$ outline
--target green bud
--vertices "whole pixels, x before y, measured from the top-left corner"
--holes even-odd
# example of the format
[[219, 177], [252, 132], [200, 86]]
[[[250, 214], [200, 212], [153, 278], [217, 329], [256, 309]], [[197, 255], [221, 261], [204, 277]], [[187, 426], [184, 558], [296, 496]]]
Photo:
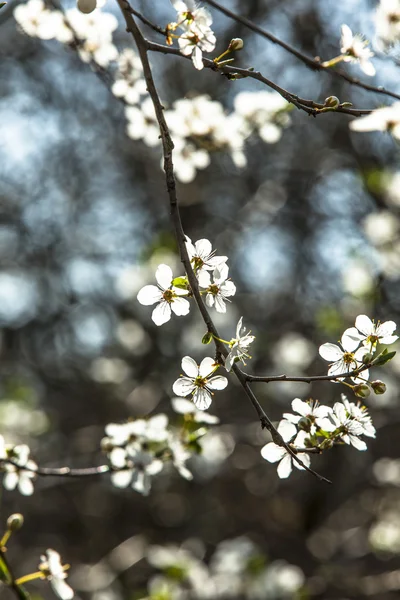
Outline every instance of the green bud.
[[375, 394], [380, 395], [384, 394], [386, 391], [387, 387], [385, 383], [383, 381], [379, 380], [374, 380], [376, 381], [371, 382], [371, 386]]
[[363, 398], [367, 398], [369, 396], [371, 392], [369, 386], [365, 384], [361, 383], [361, 384], [356, 385], [353, 387], [353, 391], [357, 397]]
[[207, 345], [211, 343], [213, 339], [213, 334], [210, 332], [206, 332], [203, 337], [202, 340], [202, 344]]
[[24, 522], [24, 518], [22, 514], [18, 513], [13, 513], [15, 514], [10, 515], [7, 520], [7, 529], [12, 532], [17, 531], [22, 527]]
[[339, 106], [340, 102], [339, 98], [335, 96], [330, 96], [325, 99], [324, 104], [325, 107], [336, 108]]
[[298, 422], [297, 424], [299, 428], [300, 429], [309, 432], [311, 428], [311, 420], [307, 417], [302, 417]]
[[236, 51], [240, 50], [244, 47], [244, 43], [242, 39], [240, 38], [235, 38], [231, 40], [229, 45], [228, 48], [229, 51]]
[[371, 353], [367, 353], [363, 356], [362, 361], [364, 364], [368, 364], [372, 361], [373, 357], [373, 354]]

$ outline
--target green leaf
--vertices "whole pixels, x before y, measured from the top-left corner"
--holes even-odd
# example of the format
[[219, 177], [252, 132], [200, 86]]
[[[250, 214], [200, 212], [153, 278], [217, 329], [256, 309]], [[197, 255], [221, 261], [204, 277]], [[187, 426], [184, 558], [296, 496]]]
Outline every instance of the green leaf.
[[373, 360], [371, 364], [374, 366], [381, 366], [392, 360], [395, 355], [396, 355], [396, 351], [388, 352], [388, 350], [386, 349], [381, 353]]
[[173, 286], [178, 288], [181, 289], [185, 289], [185, 291], [188, 287], [188, 281], [186, 277], [177, 277], [173, 279], [172, 284]]

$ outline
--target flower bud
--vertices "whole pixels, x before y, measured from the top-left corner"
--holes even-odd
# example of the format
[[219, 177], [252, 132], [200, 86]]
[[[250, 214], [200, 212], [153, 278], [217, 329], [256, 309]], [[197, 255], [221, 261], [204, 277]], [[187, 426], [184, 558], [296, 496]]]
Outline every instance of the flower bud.
[[13, 532], [18, 530], [22, 527], [24, 522], [24, 518], [22, 514], [18, 513], [17, 513], [10, 515], [7, 520], [7, 528], [8, 530]]
[[387, 387], [385, 383], [383, 381], [379, 380], [374, 380], [376, 381], [371, 382], [371, 386], [375, 394], [380, 395], [384, 394], [386, 391]]
[[240, 38], [235, 38], [231, 40], [228, 49], [230, 51], [236, 51], [240, 50], [244, 47], [244, 43], [242, 39]]
[[339, 106], [340, 102], [339, 98], [335, 96], [330, 96], [325, 99], [324, 104], [325, 107], [336, 108]]
[[102, 451], [106, 453], [107, 453], [111, 452], [114, 448], [115, 447], [110, 438], [106, 437], [105, 437], [101, 439], [100, 446]]
[[202, 344], [206, 345], [210, 344], [213, 339], [213, 335], [211, 332], [207, 332], [203, 337], [202, 340]]
[[373, 354], [371, 353], [367, 353], [363, 356], [362, 361], [364, 364], [368, 364], [372, 361], [373, 357]]
[[311, 428], [311, 420], [307, 417], [302, 417], [298, 422], [297, 424], [299, 429], [309, 432]]
[[77, 7], [79, 11], [85, 14], [88, 14], [92, 12], [96, 9], [97, 4], [97, 0], [77, 0]]
[[353, 388], [353, 391], [357, 397], [363, 398], [367, 398], [370, 394], [370, 389], [368, 385], [362, 383], [362, 384], [355, 385]]

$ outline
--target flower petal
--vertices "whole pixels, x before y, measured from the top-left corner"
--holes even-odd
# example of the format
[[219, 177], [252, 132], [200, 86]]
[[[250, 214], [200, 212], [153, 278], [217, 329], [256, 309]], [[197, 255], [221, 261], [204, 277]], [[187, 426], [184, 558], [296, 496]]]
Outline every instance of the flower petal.
[[272, 463], [276, 462], [281, 460], [287, 452], [284, 448], [272, 442], [270, 442], [264, 446], [261, 450], [261, 456], [266, 460]]
[[[298, 453], [297, 455], [300, 460], [308, 467], [310, 466], [310, 456], [306, 453]], [[303, 469], [305, 468], [295, 461], [293, 461], [295, 467], [301, 470], [305, 470]]]
[[74, 592], [70, 586], [65, 582], [65, 580], [57, 577], [53, 577], [50, 581], [52, 587], [54, 592], [62, 600], [70, 600], [74, 597]]
[[213, 390], [222, 390], [226, 388], [228, 384], [228, 380], [226, 377], [222, 376], [215, 376], [208, 379], [207, 383], [207, 387]]
[[279, 478], [284, 479], [288, 478], [292, 471], [292, 459], [291, 457], [287, 452], [279, 464], [277, 469], [277, 473], [279, 477]]
[[199, 374], [199, 368], [196, 362], [191, 357], [187, 356], [185, 356], [182, 360], [181, 365], [182, 369], [189, 377], [196, 378]]
[[221, 295], [217, 295], [216, 297], [215, 295], [215, 308], [217, 312], [222, 313], [226, 313], [226, 305], [224, 300], [222, 296]]
[[160, 326], [169, 321], [171, 317], [171, 305], [167, 301], [163, 300], [155, 308], [152, 313], [152, 319], [154, 323], [158, 326]]
[[192, 402], [191, 401], [181, 397], [171, 398], [171, 403], [174, 411], [178, 413], [179, 414], [191, 414], [195, 412], [195, 408]]
[[119, 488], [125, 488], [131, 483], [133, 471], [129, 469], [121, 471], [111, 473], [111, 480], [114, 486], [118, 487]]
[[292, 402], [291, 406], [293, 411], [296, 412], [302, 416], [306, 416], [310, 414], [311, 414], [312, 410], [310, 406], [307, 402], [305, 402], [298, 398], [295, 398]]
[[195, 405], [198, 410], [207, 410], [211, 404], [212, 400], [211, 394], [207, 390], [203, 388], [198, 388], [193, 395], [193, 401]]
[[337, 345], [330, 343], [325, 343], [319, 347], [319, 353], [321, 357], [330, 362], [337, 361], [341, 359], [343, 355], [343, 351]]
[[349, 352], [353, 352], [359, 345], [364, 338], [355, 327], [347, 329], [343, 334], [341, 341], [342, 345], [345, 350]]
[[138, 292], [137, 296], [137, 300], [143, 305], [151, 305], [158, 302], [162, 299], [162, 293], [160, 289], [156, 286], [152, 285], [146, 285]]
[[212, 251], [212, 245], [210, 241], [206, 239], [201, 239], [194, 243], [196, 253], [196, 257], [197, 256], [204, 260], [208, 258]]
[[374, 333], [374, 327], [373, 323], [369, 317], [365, 315], [359, 315], [356, 319], [355, 324], [357, 329], [367, 337], [372, 334]]
[[171, 306], [173, 312], [178, 316], [183, 316], [188, 314], [190, 310], [190, 302], [187, 300], [183, 298], [174, 298], [174, 299]]
[[287, 420], [283, 419], [284, 420], [281, 420], [278, 426], [277, 430], [281, 435], [285, 442], [288, 442], [291, 438], [295, 436], [297, 432], [295, 425], [291, 422]]
[[209, 357], [205, 357], [201, 362], [201, 363], [199, 367], [198, 374], [203, 378], [207, 377], [209, 375], [215, 370], [216, 366], [215, 360], [214, 359]]
[[168, 289], [171, 285], [173, 278], [173, 273], [171, 268], [168, 265], [162, 264], [158, 266], [155, 276], [158, 283], [164, 290]]
[[187, 377], [181, 377], [175, 381], [172, 388], [174, 393], [178, 396], [182, 396], [184, 397], [190, 394], [194, 391], [196, 387], [194, 384], [192, 379]]

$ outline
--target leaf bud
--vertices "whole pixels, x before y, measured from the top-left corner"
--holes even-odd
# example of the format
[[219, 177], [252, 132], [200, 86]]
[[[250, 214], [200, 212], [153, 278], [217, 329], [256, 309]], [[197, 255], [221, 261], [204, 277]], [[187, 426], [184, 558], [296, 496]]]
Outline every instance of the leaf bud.
[[374, 380], [376, 381], [371, 382], [371, 386], [375, 394], [380, 395], [384, 394], [386, 391], [387, 387], [385, 383], [383, 381], [379, 380]]
[[363, 364], [368, 364], [372, 361], [373, 357], [373, 354], [371, 353], [367, 353], [363, 356], [362, 360]]
[[231, 40], [228, 47], [228, 51], [236, 51], [240, 50], [244, 47], [244, 43], [242, 39], [240, 38], [235, 38]]
[[202, 344], [206, 345], [210, 344], [213, 339], [213, 334], [210, 332], [206, 332], [202, 339]]
[[357, 397], [363, 398], [367, 398], [370, 394], [371, 392], [369, 386], [363, 383], [359, 383], [361, 384], [356, 385], [353, 387], [353, 391]]
[[13, 513], [15, 514], [10, 515], [7, 520], [7, 529], [12, 532], [17, 531], [22, 527], [24, 522], [24, 518], [22, 514], [18, 513]]
[[77, 0], [77, 7], [79, 11], [85, 14], [88, 14], [92, 12], [96, 9], [97, 4], [97, 0]]
[[340, 102], [339, 98], [335, 96], [330, 96], [325, 99], [324, 104], [325, 107], [333, 108], [337, 108], [339, 106]]

